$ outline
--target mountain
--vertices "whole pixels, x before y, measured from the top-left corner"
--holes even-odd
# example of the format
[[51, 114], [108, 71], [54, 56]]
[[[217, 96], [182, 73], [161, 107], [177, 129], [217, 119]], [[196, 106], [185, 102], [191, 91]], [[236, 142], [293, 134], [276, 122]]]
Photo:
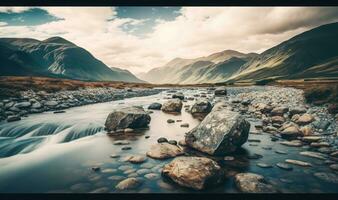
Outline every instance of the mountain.
[[302, 33], [280, 44], [265, 51], [253, 59], [243, 65], [228, 81], [239, 81], [237, 80], [253, 81], [263, 79], [290, 79], [313, 78], [323, 78], [338, 77], [338, 23], [333, 23], [329, 24], [326, 24]]
[[42, 76], [64, 78], [94, 81], [113, 81], [136, 82], [143, 82], [128, 71], [117, 68], [110, 68], [86, 50], [63, 38], [59, 37], [53, 37], [42, 41], [26, 38], [0, 38], [0, 74], [4, 76]]
[[226, 50], [221, 52], [215, 53], [205, 57], [201, 57], [193, 59], [176, 58], [172, 60], [163, 66], [158, 68], [155, 68], [146, 73], [140, 74], [139, 73], [139, 77], [144, 80], [148, 81], [152, 83], [177, 83], [184, 84], [199, 83], [214, 82], [223, 81], [230, 77], [231, 75], [239, 69], [239, 67], [249, 60], [257, 55], [253, 53], [246, 54], [231, 50]]

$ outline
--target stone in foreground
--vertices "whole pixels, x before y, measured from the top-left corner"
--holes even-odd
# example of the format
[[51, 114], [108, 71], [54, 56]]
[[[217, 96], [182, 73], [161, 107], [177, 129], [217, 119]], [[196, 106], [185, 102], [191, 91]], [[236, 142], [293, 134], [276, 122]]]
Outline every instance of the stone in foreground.
[[184, 153], [180, 147], [167, 143], [159, 143], [151, 146], [150, 150], [146, 153], [147, 156], [152, 158], [155, 159], [165, 159], [175, 157]]
[[140, 128], [147, 127], [151, 119], [151, 118], [148, 113], [145, 112], [143, 108], [139, 107], [127, 107], [125, 108], [115, 109], [114, 111], [109, 114], [106, 120], [105, 125], [106, 129], [109, 131], [115, 131], [119, 129], [123, 129], [130, 128], [135, 129]]
[[241, 192], [248, 193], [274, 193], [278, 192], [274, 187], [266, 182], [263, 176], [257, 174], [251, 173], [240, 173], [235, 176], [235, 182], [236, 186]]
[[214, 161], [208, 158], [202, 157], [180, 157], [176, 158], [168, 164], [164, 166], [162, 171], [162, 175], [169, 178], [181, 186], [191, 188], [197, 190], [201, 190], [209, 186], [216, 185], [223, 181], [224, 174], [220, 166]]
[[176, 112], [181, 112], [182, 107], [183, 105], [181, 101], [182, 100], [177, 99], [173, 99], [168, 101], [163, 104], [161, 110], [164, 112], [174, 112], [178, 113]]
[[211, 155], [221, 155], [233, 152], [239, 147], [247, 141], [250, 127], [250, 123], [248, 122], [238, 113], [222, 107], [218, 107], [218, 109], [213, 109], [197, 127], [186, 133], [185, 140], [188, 146]]

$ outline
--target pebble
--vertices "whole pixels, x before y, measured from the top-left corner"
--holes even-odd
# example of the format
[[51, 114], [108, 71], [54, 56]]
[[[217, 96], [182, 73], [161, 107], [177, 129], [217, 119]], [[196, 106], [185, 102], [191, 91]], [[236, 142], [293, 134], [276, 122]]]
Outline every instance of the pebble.
[[121, 150], [131, 150], [133, 148], [129, 146], [125, 146], [127, 147], [122, 147]]
[[188, 123], [184, 123], [179, 126], [182, 127], [188, 128], [189, 126], [189, 124]]
[[152, 173], [148, 173], [150, 174], [145, 174], [144, 177], [150, 180], [155, 180], [159, 178], [160, 176], [158, 174]]
[[115, 188], [119, 190], [135, 189], [135, 188], [139, 187], [142, 183], [139, 179], [135, 178], [128, 178], [118, 183]]
[[156, 141], [159, 143], [164, 143], [169, 141], [165, 138], [163, 137], [161, 137]]
[[279, 154], [287, 154], [287, 152], [280, 150], [276, 150], [275, 152]]
[[301, 152], [300, 151], [300, 155], [306, 156], [319, 159], [323, 160], [327, 159], [324, 157], [326, 157], [325, 155], [317, 152], [305, 151]]
[[235, 158], [232, 156], [225, 156], [224, 159], [226, 161], [233, 161]]
[[171, 119], [169, 119], [168, 118], [167, 123], [175, 123], [175, 120]]
[[337, 171], [338, 171], [338, 164], [333, 164], [329, 166], [330, 168], [331, 169]]
[[100, 167], [99, 166], [95, 166], [91, 168], [92, 170], [96, 172], [99, 171], [100, 171]]
[[119, 158], [121, 156], [116, 154], [111, 154], [110, 157], [113, 158]]
[[135, 155], [133, 156], [131, 156], [128, 160], [129, 162], [135, 164], [139, 164], [145, 162], [147, 158], [145, 156]]

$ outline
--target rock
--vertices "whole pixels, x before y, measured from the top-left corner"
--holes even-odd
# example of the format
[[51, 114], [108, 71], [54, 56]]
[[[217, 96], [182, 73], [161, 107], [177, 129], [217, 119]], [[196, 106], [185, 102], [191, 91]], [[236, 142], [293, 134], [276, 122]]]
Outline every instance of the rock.
[[313, 135], [313, 131], [311, 127], [309, 126], [304, 126], [303, 128], [302, 126], [300, 130], [302, 135], [304, 136], [308, 136]]
[[149, 109], [156, 110], [160, 110], [162, 106], [162, 104], [158, 103], [153, 103], [149, 105], [148, 108]]
[[173, 93], [172, 98], [176, 98], [182, 100], [184, 100], [184, 94], [180, 92], [175, 94], [174, 95]]
[[136, 171], [137, 174], [142, 175], [149, 173], [151, 173], [151, 170], [149, 169], [140, 169]]
[[256, 109], [261, 112], [264, 113], [268, 113], [272, 111], [273, 107], [269, 105], [262, 103], [257, 103], [259, 104], [255, 104]]
[[335, 151], [331, 153], [330, 156], [335, 157], [333, 158], [338, 158], [338, 151]]
[[155, 159], [165, 159], [175, 157], [184, 153], [180, 147], [167, 143], [159, 143], [151, 146], [149, 151], [145, 154], [148, 156]]
[[150, 136], [148, 135], [146, 135], [145, 138], [146, 139], [150, 138]]
[[299, 141], [297, 140], [294, 140], [290, 141], [283, 141], [279, 143], [286, 146], [297, 147], [301, 147], [302, 145], [303, 144]]
[[120, 140], [116, 141], [112, 144], [117, 145], [129, 145], [130, 143], [130, 142], [123, 140]]
[[302, 138], [303, 141], [308, 142], [316, 142], [321, 140], [322, 138], [319, 136], [306, 136]]
[[282, 169], [289, 171], [293, 170], [293, 167], [285, 163], [282, 163], [280, 162], [276, 164], [276, 166]]
[[119, 190], [135, 189], [135, 188], [139, 187], [142, 183], [139, 179], [135, 178], [128, 178], [118, 183], [115, 188]]
[[317, 177], [317, 178], [330, 183], [337, 184], [338, 184], [338, 177], [337, 175], [333, 173], [318, 172], [313, 174], [315, 175], [313, 176]]
[[291, 120], [292, 122], [296, 122], [300, 117], [300, 115], [298, 114], [296, 114], [292, 116]]
[[185, 141], [186, 140], [181, 140], [177, 143], [181, 146], [186, 146], [187, 145]]
[[220, 107], [217, 109], [213, 109], [213, 111], [207, 115], [201, 123], [196, 127], [190, 131], [185, 135], [185, 140], [188, 146], [211, 155], [224, 154], [229, 153], [234, 151], [243, 144], [247, 141], [250, 127], [250, 123], [245, 120], [239, 113]]
[[282, 107], [277, 107], [273, 109], [272, 110], [270, 114], [273, 116], [279, 115], [277, 116], [283, 116], [284, 114], [284, 113], [288, 112], [289, 108], [288, 107], [280, 106]]
[[232, 161], [236, 159], [232, 156], [226, 156], [222, 159], [226, 161]]
[[145, 174], [144, 177], [150, 180], [155, 180], [161, 177], [157, 174], [153, 173], [148, 173], [150, 174]]
[[125, 146], [127, 147], [122, 147], [121, 150], [131, 150], [133, 148], [129, 146]]
[[247, 99], [245, 99], [241, 101], [241, 104], [245, 106], [247, 106], [251, 104], [251, 100]]
[[201, 190], [210, 186], [220, 184], [223, 180], [224, 174], [220, 166], [214, 161], [208, 158], [202, 157], [179, 157], [164, 166], [162, 171], [162, 175], [169, 178], [181, 186], [191, 188], [197, 190]]
[[302, 114], [306, 112], [306, 108], [302, 107], [291, 107], [289, 110], [290, 115], [292, 116], [296, 114]]
[[133, 155], [135, 156], [131, 156], [128, 160], [130, 163], [139, 164], [145, 162], [147, 158], [143, 156], [137, 155]]
[[328, 112], [331, 114], [337, 114], [338, 112], [338, 107], [337, 103], [332, 103], [334, 104], [330, 104], [328, 107]]
[[285, 119], [281, 116], [275, 116], [271, 117], [271, 119], [272, 123], [276, 123], [281, 124], [285, 122]]
[[123, 129], [130, 128], [135, 129], [140, 128], [147, 127], [151, 119], [151, 118], [148, 113], [145, 112], [143, 108], [139, 107], [126, 107], [128, 108], [124, 108], [116, 109], [109, 114], [106, 120], [105, 125], [106, 129], [109, 131], [115, 131], [119, 129]]
[[285, 162], [291, 164], [292, 164], [304, 167], [311, 167], [312, 165], [310, 163], [302, 161], [290, 159], [286, 159]]
[[206, 100], [199, 100], [192, 106], [191, 110], [191, 114], [204, 113], [208, 113], [212, 110], [212, 106], [211, 106], [210, 102], [209, 102]]
[[189, 127], [189, 123], [184, 123], [179, 126], [182, 127], [188, 128]]
[[324, 160], [326, 159], [326, 156], [323, 154], [316, 152], [306, 151], [302, 151], [304, 152], [300, 152], [300, 156], [301, 155], [305, 156], [319, 159]]
[[250, 154], [246, 156], [248, 159], [259, 159], [263, 157], [263, 156], [259, 154], [253, 153], [254, 154]]
[[279, 154], [287, 154], [287, 152], [280, 150], [276, 150], [275, 152]]
[[315, 121], [313, 124], [315, 128], [325, 130], [329, 127], [330, 123], [329, 121], [325, 120], [318, 120], [320, 121]]
[[169, 119], [168, 118], [167, 123], [175, 123], [175, 120], [171, 119]]
[[169, 140], [168, 143], [173, 145], [177, 145], [177, 141], [175, 140]]
[[124, 129], [124, 133], [130, 133], [134, 132], [134, 129], [129, 128], [125, 128], [127, 129]]
[[163, 104], [161, 110], [164, 112], [170, 112], [168, 113], [172, 112], [174, 113], [177, 112], [181, 112], [182, 107], [183, 105], [181, 101], [182, 100], [177, 99], [173, 99], [168, 101]]
[[93, 171], [100, 171], [100, 167], [99, 166], [95, 166], [91, 168]]
[[333, 164], [329, 166], [330, 168], [331, 169], [337, 171], [338, 171], [338, 164]]
[[161, 137], [156, 141], [159, 143], [167, 143], [168, 142], [167, 138]]
[[296, 138], [299, 134], [300, 136], [301, 132], [297, 126], [290, 126], [288, 127], [281, 132], [280, 134], [282, 138], [289, 139]]
[[55, 114], [63, 113], [67, 112], [63, 110], [59, 110], [57, 111], [52, 112]]
[[330, 147], [330, 144], [326, 142], [311, 142], [310, 146], [313, 147], [317, 148], [324, 147]]
[[12, 122], [21, 120], [22, 119], [18, 116], [8, 116], [7, 118], [7, 122]]
[[113, 158], [119, 158], [121, 156], [116, 154], [111, 154], [110, 157]]
[[271, 185], [266, 182], [263, 176], [257, 174], [251, 173], [240, 173], [235, 176], [235, 182], [236, 186], [241, 192], [248, 193], [274, 193], [278, 191]]
[[30, 102], [19, 102], [21, 103], [17, 103], [13, 106], [18, 108], [21, 109], [24, 108], [22, 109], [28, 108], [32, 105], [31, 104]]
[[50, 100], [52, 101], [48, 101], [44, 102], [44, 105], [50, 107], [54, 107], [58, 105], [58, 102], [56, 101]]
[[295, 122], [300, 125], [305, 125], [310, 123], [314, 121], [315, 120], [313, 116], [309, 114], [306, 113], [306, 114], [301, 115], [297, 121]]
[[217, 88], [215, 91], [214, 89], [214, 94], [217, 96], [222, 96], [227, 95], [227, 92], [226, 87], [221, 87]]
[[264, 163], [257, 163], [257, 167], [258, 166], [262, 168], [271, 168], [274, 166]]

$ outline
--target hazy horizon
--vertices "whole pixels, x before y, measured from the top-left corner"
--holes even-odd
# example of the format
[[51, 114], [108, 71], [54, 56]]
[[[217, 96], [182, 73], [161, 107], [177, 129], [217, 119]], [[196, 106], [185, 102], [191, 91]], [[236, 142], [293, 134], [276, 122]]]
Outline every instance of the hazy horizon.
[[62, 37], [88, 50], [97, 58], [102, 61], [110, 67], [116, 67], [128, 70], [135, 74], [146, 72], [154, 68], [162, 66], [176, 57], [187, 58], [195, 58], [205, 56], [229, 49], [245, 53], [259, 53], [300, 33], [321, 25], [338, 21], [338, 8], [332, 7], [210, 7], [83, 7], [0, 7], [0, 37], [32, 38], [42, 40], [56, 36]]

